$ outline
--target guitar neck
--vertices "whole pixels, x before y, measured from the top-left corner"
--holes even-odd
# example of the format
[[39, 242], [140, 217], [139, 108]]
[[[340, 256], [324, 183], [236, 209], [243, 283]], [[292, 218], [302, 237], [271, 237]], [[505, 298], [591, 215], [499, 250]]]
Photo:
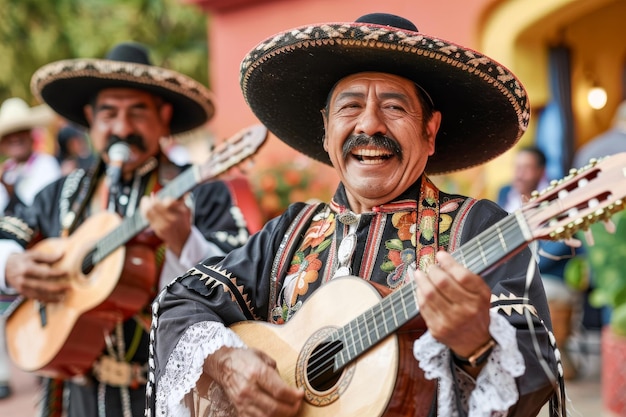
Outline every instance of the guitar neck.
[[[341, 344], [343, 348], [335, 356], [335, 371], [341, 369], [419, 314], [419, 307], [415, 294], [415, 281], [411, 281], [385, 297], [376, 305], [349, 322], [331, 337], [331, 345]], [[451, 254], [457, 261], [473, 272], [480, 275], [490, 270], [509, 255], [520, 249], [533, 239], [522, 216], [517, 213], [506, 217], [470, 240]]]
[[[161, 199], [169, 197], [176, 200], [198, 185], [219, 175], [253, 155], [266, 140], [268, 133], [267, 129], [262, 125], [255, 125], [241, 131], [226, 141], [211, 154], [209, 160], [199, 165], [194, 165], [184, 171], [157, 193], [157, 198]], [[133, 215], [127, 218], [115, 229], [98, 242], [94, 248], [83, 261], [83, 272], [88, 270], [148, 227], [148, 222], [138, 210]]]
[[[125, 218], [119, 226], [101, 239], [96, 245], [92, 252], [90, 262], [94, 265], [115, 251], [119, 247], [124, 245], [148, 227], [148, 222], [138, 210], [131, 216]], [[157, 198], [161, 199], [169, 197], [175, 200], [180, 198], [199, 184], [201, 180], [198, 174], [198, 168], [194, 165], [184, 171], [170, 182], [157, 193]]]
[[[90, 260], [92, 265], [94, 265], [139, 234], [148, 227], [149, 223], [141, 214], [140, 211], [136, 211], [132, 216], [125, 218], [119, 226], [101, 239], [95, 247]], [[201, 180], [197, 166], [192, 166], [184, 171], [170, 182], [156, 194], [157, 198], [162, 199], [167, 198], [178, 199], [199, 184]]]

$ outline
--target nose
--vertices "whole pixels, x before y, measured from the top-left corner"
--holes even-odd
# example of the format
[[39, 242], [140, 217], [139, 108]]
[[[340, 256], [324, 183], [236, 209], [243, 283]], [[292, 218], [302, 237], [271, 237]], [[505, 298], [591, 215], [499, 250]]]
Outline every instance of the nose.
[[122, 112], [120, 112], [113, 121], [111, 127], [111, 133], [121, 138], [127, 138], [130, 134], [134, 133], [134, 129], [127, 115]]
[[356, 126], [355, 133], [359, 134], [363, 133], [371, 136], [376, 134], [387, 135], [387, 127], [381, 110], [377, 105], [368, 104], [359, 116]]

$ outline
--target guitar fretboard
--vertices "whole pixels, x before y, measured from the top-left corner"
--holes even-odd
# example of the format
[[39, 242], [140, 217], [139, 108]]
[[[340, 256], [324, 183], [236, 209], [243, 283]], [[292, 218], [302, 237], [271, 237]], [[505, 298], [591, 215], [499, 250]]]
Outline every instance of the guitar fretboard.
[[[331, 342], [339, 342], [344, 347], [335, 355], [334, 370], [338, 371], [351, 362], [419, 314], [419, 307], [415, 294], [415, 281], [411, 281], [384, 298], [380, 302], [357, 317], [335, 332], [331, 338]], [[513, 253], [533, 239], [527, 230], [526, 223], [519, 212], [506, 217], [470, 240], [452, 253], [453, 257], [471, 271], [479, 275], [484, 273], [497, 264], [508, 255]]]

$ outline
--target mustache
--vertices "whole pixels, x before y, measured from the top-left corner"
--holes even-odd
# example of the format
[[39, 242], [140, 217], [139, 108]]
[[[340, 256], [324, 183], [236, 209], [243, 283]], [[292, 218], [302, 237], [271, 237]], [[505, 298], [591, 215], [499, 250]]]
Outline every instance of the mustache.
[[344, 160], [352, 151], [352, 150], [358, 147], [368, 146], [372, 146], [384, 149], [392, 153], [401, 160], [403, 158], [401, 146], [396, 140], [388, 136], [380, 134], [376, 134], [371, 136], [366, 134], [361, 133], [361, 134], [351, 134], [344, 143], [342, 149], [342, 153]]
[[119, 136], [115, 135], [110, 135], [107, 140], [107, 145], [105, 150], [107, 153], [111, 146], [112, 146], [116, 143], [120, 142], [124, 142], [129, 145], [134, 146], [144, 152], [147, 151], [147, 147], [143, 138], [141, 135], [133, 133], [123, 138]]

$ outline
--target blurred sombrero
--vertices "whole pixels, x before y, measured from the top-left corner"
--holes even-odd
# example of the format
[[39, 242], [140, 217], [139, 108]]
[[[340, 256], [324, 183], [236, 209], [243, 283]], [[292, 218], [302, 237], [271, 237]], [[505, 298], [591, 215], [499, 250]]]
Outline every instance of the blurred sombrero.
[[262, 123], [280, 139], [297, 150], [319, 161], [330, 164], [328, 156], [322, 147], [323, 125], [320, 111], [325, 105], [329, 93], [337, 81], [350, 74], [368, 71], [384, 72], [399, 75], [414, 81], [425, 90], [431, 98], [435, 108], [442, 112], [442, 122], [435, 144], [435, 154], [429, 158], [426, 171], [432, 175], [460, 170], [484, 163], [503, 153], [516, 143], [527, 128], [530, 112], [526, 91], [516, 77], [503, 65], [471, 49], [419, 32], [413, 23], [401, 17], [377, 13], [364, 16], [352, 22], [317, 24], [295, 28], [277, 34], [263, 41], [245, 56], [241, 64], [240, 82], [245, 100]]
[[30, 107], [22, 98], [14, 97], [4, 101], [0, 107], [0, 138], [12, 133], [21, 131], [30, 130], [36, 127], [44, 127], [53, 121], [55, 114], [47, 105], [41, 105]]
[[31, 80], [31, 90], [35, 96], [46, 103], [60, 115], [81, 126], [88, 127], [83, 108], [93, 98], [97, 92], [105, 88], [135, 88], [154, 93], [173, 105], [174, 109], [170, 126], [172, 133], [179, 133], [191, 130], [207, 122], [214, 115], [214, 106], [211, 92], [200, 83], [178, 72], [151, 64], [147, 50], [141, 43], [125, 42], [114, 46], [104, 59], [74, 59], [58, 61], [45, 65], [36, 71]]

